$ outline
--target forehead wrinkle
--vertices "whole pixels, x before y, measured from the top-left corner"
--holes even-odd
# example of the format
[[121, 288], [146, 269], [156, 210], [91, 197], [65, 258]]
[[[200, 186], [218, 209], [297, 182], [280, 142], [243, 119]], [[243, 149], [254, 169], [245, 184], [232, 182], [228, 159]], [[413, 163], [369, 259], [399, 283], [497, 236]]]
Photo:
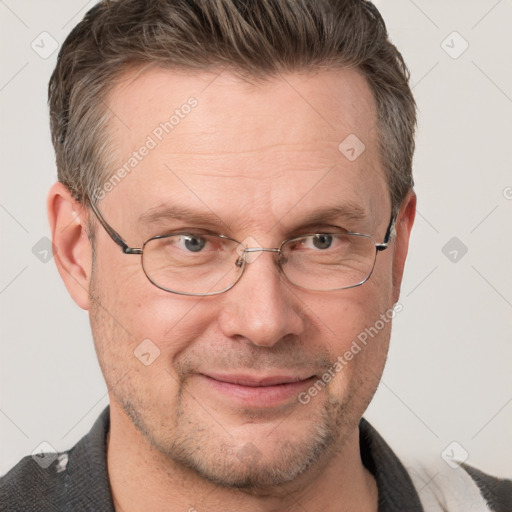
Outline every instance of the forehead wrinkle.
[[271, 181], [284, 177], [289, 173], [300, 175], [313, 172], [320, 173], [336, 164], [341, 156], [337, 148], [332, 143], [326, 153], [317, 147], [311, 150], [299, 149], [292, 151], [277, 151], [271, 154], [256, 150], [248, 152], [244, 150], [235, 148], [230, 152], [222, 152], [222, 151], [199, 153], [195, 147], [189, 152], [177, 152], [170, 147], [165, 158], [177, 174], [184, 177], [205, 176], [209, 178], [237, 178], [251, 180], [263, 180], [267, 179]]
[[[254, 140], [251, 139], [252, 146], [240, 148], [235, 145], [232, 148], [220, 149], [219, 144], [219, 139], [224, 133], [217, 131], [215, 134], [209, 133], [203, 137], [194, 132], [187, 133], [183, 132], [179, 135], [194, 136], [194, 144], [190, 146], [191, 151], [181, 151], [177, 148], [172, 148], [172, 155], [178, 155], [204, 157], [208, 159], [215, 157], [233, 156], [250, 155], [251, 157], [255, 154], [259, 155], [279, 153], [293, 153], [298, 150], [301, 153], [309, 152], [315, 155], [321, 154], [321, 150], [332, 150], [333, 154], [337, 155], [337, 139], [333, 139], [332, 143], [324, 137], [317, 141], [307, 143], [302, 141], [296, 142], [281, 142], [265, 143], [257, 145]], [[246, 138], [249, 139], [252, 132], [246, 134]], [[208, 147], [213, 146], [214, 152]], [[231, 142], [225, 139], [228, 144]], [[186, 144], [181, 144], [182, 148]], [[202, 145], [198, 143], [202, 141]]]

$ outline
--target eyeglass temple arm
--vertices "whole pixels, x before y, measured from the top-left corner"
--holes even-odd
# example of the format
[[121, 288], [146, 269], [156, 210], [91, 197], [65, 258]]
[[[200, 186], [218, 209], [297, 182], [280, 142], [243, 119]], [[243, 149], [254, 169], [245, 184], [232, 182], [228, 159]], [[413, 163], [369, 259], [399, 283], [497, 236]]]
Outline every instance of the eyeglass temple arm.
[[129, 247], [127, 243], [123, 239], [105, 220], [99, 211], [94, 203], [89, 199], [89, 203], [92, 210], [100, 223], [111, 238], [117, 245], [119, 245], [125, 254], [142, 254], [142, 248], [135, 248]]
[[391, 214], [391, 218], [388, 227], [386, 231], [384, 239], [382, 243], [380, 244], [376, 244], [376, 247], [377, 251], [381, 251], [387, 249], [389, 245], [391, 239], [396, 233], [395, 225], [396, 215]]

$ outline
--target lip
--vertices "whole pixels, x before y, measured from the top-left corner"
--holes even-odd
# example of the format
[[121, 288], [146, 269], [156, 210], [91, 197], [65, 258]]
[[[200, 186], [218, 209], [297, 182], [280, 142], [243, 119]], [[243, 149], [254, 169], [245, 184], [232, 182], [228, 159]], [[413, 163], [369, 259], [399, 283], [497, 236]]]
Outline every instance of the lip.
[[209, 374], [204, 374], [205, 376], [218, 381], [233, 384], [250, 387], [269, 387], [279, 385], [296, 383], [309, 379], [313, 375], [302, 376], [286, 374], [279, 374], [263, 376], [254, 376], [247, 374], [229, 374], [207, 373]]
[[199, 375], [206, 386], [216, 394], [245, 407], [267, 408], [279, 406], [291, 401], [296, 401], [298, 394], [315, 379], [315, 375], [302, 376], [298, 375], [280, 374], [261, 376], [257, 376], [246, 374], [225, 374], [209, 373]]

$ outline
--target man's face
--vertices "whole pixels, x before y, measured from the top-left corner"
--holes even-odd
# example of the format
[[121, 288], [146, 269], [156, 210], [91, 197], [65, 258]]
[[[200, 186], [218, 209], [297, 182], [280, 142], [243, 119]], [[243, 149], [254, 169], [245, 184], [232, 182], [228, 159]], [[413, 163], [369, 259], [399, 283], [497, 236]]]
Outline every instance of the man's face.
[[[98, 356], [110, 392], [112, 413], [130, 418], [139, 431], [167, 460], [190, 467], [207, 479], [222, 485], [242, 487], [276, 485], [293, 479], [312, 466], [325, 464], [351, 436], [375, 391], [384, 366], [390, 333], [389, 321], [347, 362], [344, 356], [358, 336], [392, 308], [399, 284], [392, 280], [394, 246], [378, 255], [372, 278], [361, 287], [331, 292], [308, 291], [289, 283], [280, 272], [275, 253], [261, 251], [247, 267], [240, 281], [227, 293], [206, 297], [177, 295], [157, 288], [145, 277], [139, 256], [125, 255], [98, 224], [95, 239], [95, 261], [91, 284], [90, 316]], [[134, 248], [153, 236], [186, 229], [227, 235], [250, 246], [278, 247], [283, 240], [300, 234], [348, 230], [368, 234], [381, 243], [392, 212], [389, 195], [377, 151], [376, 106], [365, 80], [354, 71], [293, 74], [252, 85], [229, 74], [186, 74], [154, 69], [130, 77], [114, 90], [108, 106], [114, 114], [110, 127], [117, 158], [108, 174], [112, 174], [151, 138], [156, 144], [97, 205], [107, 221]], [[182, 207], [209, 216], [211, 220], [174, 219], [162, 214], [166, 207]], [[350, 151], [344, 153], [337, 147], [352, 133], [366, 145], [356, 160]], [[144, 339], [152, 360], [157, 346], [161, 354], [147, 366], [133, 353]], [[309, 220], [313, 213], [339, 206], [347, 211], [334, 218]], [[330, 369], [335, 376], [315, 394], [307, 391]], [[158, 129], [178, 108], [179, 112], [169, 133]], [[198, 102], [191, 108], [181, 108], [191, 96]], [[335, 364], [339, 356], [346, 362], [340, 371]]]

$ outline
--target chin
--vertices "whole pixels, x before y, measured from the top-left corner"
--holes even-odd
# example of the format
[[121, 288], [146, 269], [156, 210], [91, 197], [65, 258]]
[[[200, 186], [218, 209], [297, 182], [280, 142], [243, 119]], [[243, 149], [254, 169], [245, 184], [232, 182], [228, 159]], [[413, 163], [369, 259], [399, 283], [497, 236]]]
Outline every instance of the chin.
[[169, 463], [217, 486], [240, 490], [248, 493], [262, 495], [269, 493], [275, 488], [294, 481], [316, 465], [331, 458], [351, 431], [352, 422], [347, 422], [348, 415], [347, 406], [331, 399], [325, 400], [321, 407], [309, 414], [307, 420], [297, 421], [292, 414], [276, 425], [248, 424], [239, 427], [232, 433], [209, 418], [196, 418], [182, 410], [177, 417], [172, 439], [159, 439], [158, 433], [148, 431], [145, 427], [143, 432]]

